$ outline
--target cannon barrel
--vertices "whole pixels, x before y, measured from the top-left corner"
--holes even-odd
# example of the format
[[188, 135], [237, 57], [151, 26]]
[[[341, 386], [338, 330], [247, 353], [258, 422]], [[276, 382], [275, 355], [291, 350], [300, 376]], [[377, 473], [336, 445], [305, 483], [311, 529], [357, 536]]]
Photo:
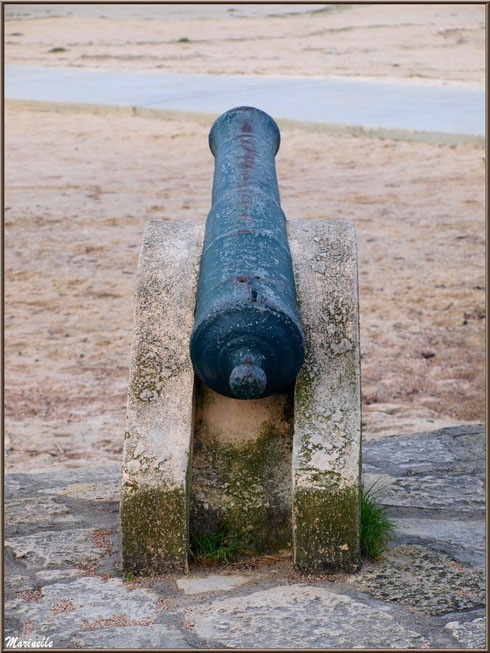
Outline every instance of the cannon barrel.
[[291, 257], [287, 237], [285, 216], [281, 208], [274, 160], [280, 144], [280, 133], [276, 123], [269, 115], [253, 107], [237, 107], [221, 115], [211, 127], [208, 143], [215, 158], [212, 206], [207, 218], [197, 293], [195, 321], [190, 344], [191, 359], [197, 376], [215, 391], [223, 395], [240, 399], [252, 399], [269, 396], [282, 390], [294, 381], [304, 360], [304, 337], [299, 319]]

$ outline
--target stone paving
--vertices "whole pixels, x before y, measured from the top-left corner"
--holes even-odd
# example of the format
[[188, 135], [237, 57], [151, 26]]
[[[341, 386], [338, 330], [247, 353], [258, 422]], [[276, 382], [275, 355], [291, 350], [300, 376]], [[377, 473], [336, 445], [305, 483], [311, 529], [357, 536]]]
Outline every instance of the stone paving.
[[363, 444], [363, 468], [366, 487], [376, 481], [380, 497], [397, 525], [397, 535], [380, 562], [365, 563], [358, 574], [305, 577], [295, 572], [288, 552], [224, 567], [209, 568], [192, 566], [189, 575], [171, 574], [152, 579], [121, 577], [118, 521], [119, 465], [51, 473], [11, 474], [6, 479], [6, 636], [33, 641], [50, 638], [54, 648], [180, 649], [263, 648], [464, 648], [485, 648], [484, 597], [484, 428], [470, 425], [408, 436], [397, 435]]

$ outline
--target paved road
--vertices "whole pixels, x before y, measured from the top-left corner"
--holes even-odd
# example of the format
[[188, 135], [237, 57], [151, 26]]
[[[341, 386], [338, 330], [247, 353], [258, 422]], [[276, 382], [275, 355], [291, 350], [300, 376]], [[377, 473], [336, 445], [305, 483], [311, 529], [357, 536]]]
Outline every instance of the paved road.
[[259, 107], [278, 119], [283, 119], [374, 128], [399, 129], [479, 136], [484, 134], [484, 91], [459, 87], [435, 87], [388, 83], [331, 79], [316, 79], [218, 75], [107, 71], [54, 67], [43, 67], [10, 65], [6, 67], [6, 98], [114, 105], [205, 112], [218, 114], [237, 105], [251, 105]]

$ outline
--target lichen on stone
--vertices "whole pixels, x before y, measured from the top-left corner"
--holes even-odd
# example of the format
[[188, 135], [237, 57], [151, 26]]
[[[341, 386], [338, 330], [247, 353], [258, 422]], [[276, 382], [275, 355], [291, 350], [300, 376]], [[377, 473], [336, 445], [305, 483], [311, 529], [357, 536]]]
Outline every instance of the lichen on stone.
[[148, 349], [139, 351], [133, 362], [133, 372], [131, 380], [131, 387], [130, 391], [133, 397], [145, 402], [157, 399], [163, 389], [164, 379], [163, 371], [164, 367], [163, 362], [159, 355], [154, 351]]
[[293, 537], [295, 549], [295, 563], [298, 568], [309, 573], [316, 572], [342, 570], [349, 572], [356, 571], [360, 565], [359, 531], [360, 525], [360, 496], [358, 486], [338, 490], [333, 482], [330, 487], [296, 487], [294, 491], [293, 504], [293, 516], [294, 530]]
[[183, 487], [162, 485], [158, 487], [140, 487], [136, 489], [123, 486], [120, 509], [123, 563], [123, 571], [137, 575], [157, 575], [171, 569], [187, 570], [188, 522], [186, 493]]
[[226, 522], [233, 530], [244, 534], [249, 552], [277, 551], [291, 542], [291, 501], [290, 497], [292, 432], [281, 433], [274, 424], [265, 423], [257, 439], [235, 444], [210, 438], [208, 434], [194, 443], [194, 475], [191, 504], [191, 527], [194, 532], [204, 534], [214, 531], [219, 523]]

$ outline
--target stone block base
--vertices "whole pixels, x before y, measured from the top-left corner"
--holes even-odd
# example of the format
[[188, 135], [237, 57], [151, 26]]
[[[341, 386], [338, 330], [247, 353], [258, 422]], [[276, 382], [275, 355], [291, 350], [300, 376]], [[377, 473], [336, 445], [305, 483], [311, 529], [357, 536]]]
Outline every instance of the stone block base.
[[305, 572], [332, 570], [354, 571], [359, 567], [360, 389], [356, 236], [350, 222], [288, 222], [300, 316], [306, 339], [306, 360], [294, 386], [279, 394], [260, 400], [242, 401], [219, 396], [194, 377], [189, 352], [204, 227], [201, 223], [149, 222], [145, 230], [137, 278], [135, 334], [133, 339], [121, 500], [123, 570], [143, 575], [155, 575], [171, 569], [187, 570], [189, 533], [210, 534], [225, 521], [233, 531], [244, 534], [248, 550], [259, 553], [272, 552], [292, 545], [296, 567]]
[[361, 429], [360, 361], [357, 256], [355, 231], [352, 223], [341, 221], [324, 222], [296, 221], [288, 224], [288, 232], [297, 289], [300, 316], [305, 334], [307, 355], [295, 385], [293, 465], [293, 552], [296, 565], [304, 571], [341, 570], [352, 572], [359, 568]]
[[217, 394], [199, 381], [196, 388], [197, 396], [196, 423], [194, 432], [190, 516], [191, 531], [199, 535], [211, 535], [220, 523], [226, 522], [232, 532], [239, 533], [248, 550], [254, 553], [276, 551], [291, 545], [291, 491], [293, 389], [264, 399], [254, 400], [237, 400]]

